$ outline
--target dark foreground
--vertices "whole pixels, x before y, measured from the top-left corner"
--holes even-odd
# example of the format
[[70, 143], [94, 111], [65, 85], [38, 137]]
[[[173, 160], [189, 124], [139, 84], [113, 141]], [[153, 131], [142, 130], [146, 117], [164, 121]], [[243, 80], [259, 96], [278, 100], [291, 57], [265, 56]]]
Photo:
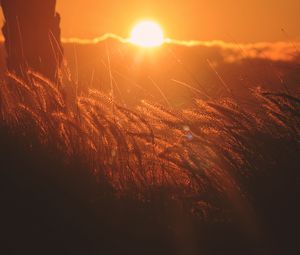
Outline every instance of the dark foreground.
[[[230, 165], [223, 165], [227, 170], [239, 166], [238, 173], [231, 172], [243, 195], [231, 194], [228, 200], [218, 194], [219, 189], [208, 189], [207, 193], [199, 188], [190, 193], [176, 197], [170, 190], [170, 186], [165, 186], [157, 181], [149, 185], [149, 189], [140, 188], [116, 188], [106, 175], [93, 173], [90, 163], [93, 159], [73, 152], [64, 154], [61, 147], [44, 139], [36, 130], [31, 119], [19, 113], [17, 121], [8, 120], [7, 105], [2, 109], [2, 121], [0, 125], [0, 212], [1, 254], [164, 254], [192, 255], [197, 254], [261, 254], [266, 255], [299, 254], [298, 240], [299, 236], [300, 155], [299, 140], [300, 114], [300, 100], [284, 94], [278, 95], [265, 94], [270, 100], [269, 105], [277, 103], [278, 109], [272, 108], [279, 116], [276, 122], [261, 123], [266, 132], [258, 132], [259, 129], [245, 128], [238, 131], [241, 135], [238, 140], [239, 147], [232, 147], [231, 153], [235, 155], [236, 160]], [[201, 172], [200, 162], [195, 169], [181, 165], [182, 172], [194, 173], [189, 180], [196, 180], [194, 185], [203, 181], [213, 182], [213, 179], [202, 179], [210, 172]], [[219, 115], [220, 119], [239, 126], [231, 115], [236, 109], [225, 112], [223, 117]], [[144, 160], [148, 151], [142, 152], [139, 159], [142, 167], [148, 167]], [[237, 151], [249, 162], [238, 165]], [[197, 138], [197, 129], [190, 123], [192, 135]], [[116, 162], [114, 171], [126, 171]], [[177, 162], [171, 156], [167, 159], [171, 166]], [[128, 177], [124, 182], [129, 184], [135, 187]], [[173, 156], [178, 147], [171, 147]], [[176, 130], [175, 126], [169, 125], [169, 130]], [[234, 131], [225, 134], [235, 136]], [[225, 156], [226, 152], [216, 151]], [[95, 152], [100, 153], [100, 146]], [[164, 165], [167, 172], [169, 166]], [[160, 120], [164, 119], [163, 113]], [[140, 146], [141, 150], [146, 147]]]

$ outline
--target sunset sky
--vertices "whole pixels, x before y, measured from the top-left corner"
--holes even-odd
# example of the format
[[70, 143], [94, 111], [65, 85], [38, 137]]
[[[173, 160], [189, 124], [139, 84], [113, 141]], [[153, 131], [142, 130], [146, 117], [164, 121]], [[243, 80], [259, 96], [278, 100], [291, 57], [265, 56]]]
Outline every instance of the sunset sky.
[[[188, 0], [117, 0], [101, 1], [99, 0], [58, 0], [57, 7], [62, 17], [62, 31], [64, 37], [68, 37], [91, 38], [100, 36], [106, 33], [114, 33], [124, 37], [128, 36], [133, 25], [138, 21], [145, 18], [152, 19], [161, 24], [165, 31], [167, 37], [182, 40], [216, 40], [233, 41], [247, 43], [247, 42], [276, 41], [281, 41], [300, 38], [300, 0], [294, 0]], [[285, 29], [286, 33], [281, 32], [281, 28]]]

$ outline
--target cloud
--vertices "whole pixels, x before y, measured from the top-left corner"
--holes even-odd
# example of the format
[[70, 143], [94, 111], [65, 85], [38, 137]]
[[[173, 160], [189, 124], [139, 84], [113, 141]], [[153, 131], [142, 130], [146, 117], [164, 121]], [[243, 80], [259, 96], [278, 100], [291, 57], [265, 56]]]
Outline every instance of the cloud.
[[128, 39], [125, 39], [120, 36], [111, 33], [107, 33], [99, 37], [91, 39], [84, 39], [73, 37], [67, 38], [63, 38], [62, 41], [64, 43], [68, 43], [85, 44], [97, 44], [109, 39], [114, 39], [119, 41], [123, 43], [127, 43], [128, 41]]
[[300, 55], [300, 51], [297, 49], [300, 49], [300, 42], [295, 43], [289, 42], [277, 42], [273, 43], [265, 42], [266, 43], [242, 44], [238, 44], [233, 47], [227, 48], [227, 54], [225, 54], [225, 59], [229, 62], [235, 62], [239, 60], [246, 59], [266, 59], [274, 61], [295, 61]]
[[[271, 42], [249, 43], [245, 44], [237, 43], [230, 43], [218, 40], [208, 41], [204, 41], [192, 40], [188, 41], [182, 40], [178, 40], [167, 38], [164, 43], [171, 45], [175, 45], [189, 47], [201, 47], [214, 48], [220, 50], [225, 62], [236, 62], [245, 59], [266, 59], [274, 61], [293, 61], [300, 57], [300, 41], [294, 42]], [[114, 34], [109, 33], [99, 37], [91, 39], [71, 38], [66, 38], [62, 40], [65, 43], [90, 44], [97, 44], [109, 39], [113, 39], [118, 41], [122, 43], [130, 43], [130, 40], [119, 36]]]
[[300, 42], [265, 42], [244, 44], [236, 43], [229, 43], [222, 41], [215, 40], [213, 41], [195, 41], [197, 40], [189, 41], [183, 41], [170, 39], [166, 39], [166, 43], [171, 44], [180, 45], [190, 47], [196, 47], [198, 46], [210, 48], [216, 48], [220, 49], [224, 58], [225, 62], [236, 62], [243, 59], [266, 59], [276, 61], [293, 61], [300, 56]]
[[[221, 53], [223, 58], [225, 62], [231, 63], [243, 60], [244, 59], [265, 59], [275, 61], [294, 61], [300, 59], [300, 41], [290, 42], [270, 42], [248, 43], [245, 44], [241, 43], [232, 43], [226, 42], [219, 40], [205, 41], [193, 40], [178, 40], [167, 38], [165, 40], [165, 44], [171, 45], [175, 45], [187, 47], [201, 47], [211, 49], [217, 49]], [[124, 38], [115, 34], [108, 33], [98, 37], [90, 39], [85, 39], [73, 37], [69, 38], [63, 38], [62, 42], [66, 44], [70, 43], [81, 44], [98, 44], [104, 41], [111, 39], [116, 40], [122, 43], [130, 43], [130, 40], [128, 38]], [[3, 42], [4, 38], [0, 37], [0, 42]]]

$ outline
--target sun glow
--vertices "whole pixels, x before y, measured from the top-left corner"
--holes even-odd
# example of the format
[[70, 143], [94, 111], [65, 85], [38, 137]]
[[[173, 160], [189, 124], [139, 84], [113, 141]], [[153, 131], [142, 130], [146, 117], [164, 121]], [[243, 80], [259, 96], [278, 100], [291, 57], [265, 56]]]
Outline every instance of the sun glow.
[[130, 36], [129, 41], [130, 42], [138, 46], [148, 48], [161, 46], [164, 42], [165, 41], [164, 37], [164, 33], [160, 25], [152, 21], [142, 21], [137, 24], [133, 29]]

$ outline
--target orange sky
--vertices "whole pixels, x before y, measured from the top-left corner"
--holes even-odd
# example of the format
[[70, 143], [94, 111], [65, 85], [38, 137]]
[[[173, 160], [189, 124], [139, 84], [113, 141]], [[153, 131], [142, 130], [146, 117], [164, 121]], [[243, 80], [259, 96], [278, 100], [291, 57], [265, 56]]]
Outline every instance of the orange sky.
[[215, 39], [227, 41], [247, 42], [270, 41], [279, 41], [286, 40], [287, 36], [280, 31], [283, 27], [287, 32], [289, 38], [300, 38], [300, 0], [178, 0], [110, 0], [106, 1], [96, 0], [58, 0], [58, 9], [62, 16], [62, 28], [64, 37], [72, 37], [90, 38], [99, 36], [105, 33], [115, 33], [124, 37], [128, 35], [130, 29], [134, 23], [140, 19], [147, 18], [151, 18], [162, 24], [168, 37], [184, 40], [196, 39], [199, 40], [211, 40]]
[[[153, 19], [161, 24], [166, 32], [166, 36], [174, 39], [185, 40], [223, 40], [229, 42], [239, 42], [243, 43], [269, 41], [270, 42], [296, 39], [300, 39], [300, 0], [110, 0], [106, 1], [100, 0], [57, 0], [57, 8], [62, 17], [62, 31], [63, 37], [76, 37], [88, 39], [101, 36], [106, 33], [114, 33], [123, 37], [128, 37], [131, 28], [139, 19], [149, 18]], [[281, 28], [285, 28], [286, 34], [281, 31]]]

